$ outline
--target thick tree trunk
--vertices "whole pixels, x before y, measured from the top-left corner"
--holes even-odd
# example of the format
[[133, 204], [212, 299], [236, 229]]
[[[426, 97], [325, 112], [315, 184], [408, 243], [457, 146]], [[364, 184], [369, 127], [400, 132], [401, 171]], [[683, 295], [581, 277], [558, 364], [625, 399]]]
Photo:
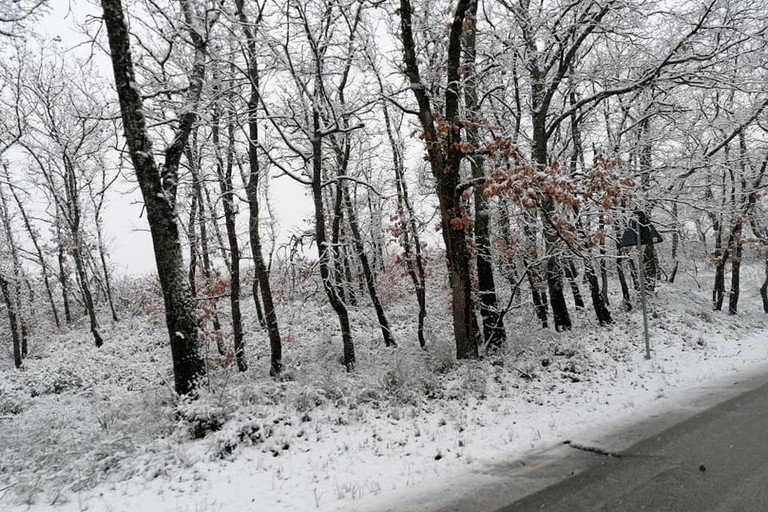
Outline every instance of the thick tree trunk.
[[561, 331], [570, 330], [572, 326], [563, 291], [563, 281], [562, 270], [560, 264], [560, 258], [554, 255], [550, 255], [547, 260], [547, 282], [553, 316], [553, 322], [557, 331]]
[[[463, 155], [460, 151], [461, 131], [452, 129], [437, 131], [438, 123], [433, 113], [432, 102], [421, 79], [412, 27], [412, 7], [409, 0], [400, 0], [401, 31], [406, 72], [418, 104], [419, 116], [431, 169], [435, 182], [441, 217], [442, 234], [446, 249], [446, 256], [452, 300], [451, 304], [457, 359], [478, 357], [477, 335], [472, 304], [472, 289], [469, 252], [466, 243], [465, 227], [466, 223], [457, 194], [457, 189], [460, 182], [460, 165]], [[447, 83], [443, 121], [450, 127], [459, 116], [459, 91], [462, 35], [470, 0], [459, 0], [455, 10], [448, 40], [447, 71]]]
[[725, 294], [725, 268], [729, 256], [727, 248], [723, 248], [723, 242], [722, 223], [716, 222], [714, 227], [716, 232], [715, 251], [715, 258], [716, 262], [714, 283], [713, 290], [713, 309], [721, 312]]
[[644, 263], [644, 273], [646, 281], [646, 289], [652, 292], [655, 290], [657, 280], [658, 280], [659, 269], [658, 258], [654, 243], [649, 243], [644, 246], [644, 253], [643, 257]]
[[[205, 69], [205, 45], [202, 34], [191, 28], [190, 36], [195, 43], [195, 56], [186, 101], [187, 106], [179, 117], [179, 125], [171, 145], [166, 148], [162, 176], [153, 157], [154, 152], [148, 132], [140, 93], [137, 88], [130, 48], [129, 35], [120, 0], [101, 0], [109, 42], [111, 57], [126, 139], [146, 208], [157, 268], [163, 295], [174, 369], [175, 391], [181, 395], [194, 395], [206, 373], [205, 361], [199, 346], [195, 308], [183, 262], [179, 232], [176, 220], [175, 201], [179, 160], [196, 118], [196, 109], [202, 89]], [[181, 0], [188, 24], [195, 27], [200, 20], [195, 20], [190, 6]]]

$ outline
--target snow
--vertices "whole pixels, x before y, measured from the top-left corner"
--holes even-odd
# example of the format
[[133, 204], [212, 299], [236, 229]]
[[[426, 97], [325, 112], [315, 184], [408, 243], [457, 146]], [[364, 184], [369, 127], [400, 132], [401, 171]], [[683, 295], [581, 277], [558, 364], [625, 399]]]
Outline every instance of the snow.
[[[378, 338], [373, 313], [364, 308], [353, 309], [358, 367], [348, 375], [338, 361], [340, 345], [331, 308], [311, 300], [280, 301], [287, 379], [277, 383], [268, 378], [267, 335], [248, 323], [251, 370], [244, 375], [225, 367], [211, 349], [211, 386], [198, 401], [177, 403], [173, 400], [170, 354], [160, 312], [134, 316], [106, 328], [103, 349], [93, 347], [85, 326], [59, 335], [41, 325], [31, 343], [32, 354], [22, 372], [13, 369], [7, 356], [0, 363], [0, 508], [5, 511], [244, 511], [340, 511], [431, 510], [489, 479], [495, 466], [572, 439], [592, 438], [667, 408], [681, 408], [698, 390], [768, 363], [768, 327], [755, 286], [744, 292], [738, 317], [710, 311], [709, 290], [696, 289], [697, 281], [708, 287], [711, 276], [681, 276], [678, 285], [662, 284], [649, 301], [653, 359], [644, 360], [641, 313], [614, 311], [615, 326], [598, 327], [590, 309], [574, 313], [574, 331], [565, 334], [538, 328], [528, 304], [508, 318], [509, 343], [504, 353], [478, 361], [454, 363], [444, 296], [432, 297], [428, 352], [420, 351], [415, 340], [413, 300], [396, 285], [387, 289], [390, 321], [402, 347], [386, 349]], [[745, 269], [744, 283], [758, 283], [759, 269]]]

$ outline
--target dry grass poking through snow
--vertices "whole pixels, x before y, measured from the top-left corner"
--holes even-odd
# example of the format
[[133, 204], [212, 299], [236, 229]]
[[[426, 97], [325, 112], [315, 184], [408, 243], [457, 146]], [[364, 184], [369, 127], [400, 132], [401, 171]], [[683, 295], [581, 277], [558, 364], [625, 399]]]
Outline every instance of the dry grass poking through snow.
[[358, 366], [354, 373], [345, 373], [338, 361], [340, 346], [331, 309], [311, 301], [280, 304], [287, 372], [279, 383], [265, 375], [268, 358], [266, 337], [252, 321], [248, 326], [248, 350], [251, 368], [245, 375], [216, 365], [211, 368], [210, 385], [198, 401], [178, 403], [171, 392], [170, 357], [164, 330], [148, 317], [136, 315], [104, 329], [105, 347], [94, 349], [84, 328], [62, 334], [34, 333], [32, 352], [22, 371], [14, 370], [6, 353], [0, 362], [0, 509], [79, 510], [83, 508], [119, 510], [265, 510], [348, 510], [441, 476], [555, 441], [582, 426], [619, 415], [663, 397], [670, 390], [768, 359], [766, 344], [740, 342], [749, 335], [767, 330], [756, 289], [746, 290], [738, 317], [709, 311], [709, 289], [697, 290], [693, 280], [683, 275], [675, 286], [662, 284], [651, 303], [654, 361], [643, 361], [640, 312], [614, 312], [615, 325], [598, 327], [590, 310], [574, 311], [575, 329], [567, 334], [539, 329], [528, 305], [512, 313], [508, 319], [509, 343], [501, 353], [476, 361], [455, 363], [447, 310], [439, 308], [445, 297], [431, 297], [429, 351], [421, 351], [415, 342], [414, 313], [409, 296], [388, 305], [388, 313], [401, 348], [383, 348], [370, 310], [353, 310]]

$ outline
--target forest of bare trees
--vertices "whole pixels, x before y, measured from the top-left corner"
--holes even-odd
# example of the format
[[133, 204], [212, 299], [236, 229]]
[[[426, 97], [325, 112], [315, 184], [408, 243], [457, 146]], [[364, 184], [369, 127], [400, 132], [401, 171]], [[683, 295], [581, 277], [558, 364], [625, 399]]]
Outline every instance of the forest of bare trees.
[[[23, 367], [29, 329], [44, 316], [61, 329], [85, 321], [96, 347], [120, 341], [102, 335], [101, 323], [122, 321], [105, 215], [118, 183], [137, 183], [151, 235], [178, 395], [194, 394], [206, 377], [208, 342], [240, 371], [255, 371], [248, 347], [268, 344], [270, 361], [257, 363], [277, 379], [283, 373], [284, 306], [296, 298], [323, 301], [335, 319], [341, 368], [356, 370], [356, 343], [417, 344], [430, 351], [425, 331], [433, 317], [450, 314], [457, 359], [474, 359], [505, 348], [510, 315], [531, 315], [541, 327], [570, 331], [574, 309], [590, 309], [600, 325], [612, 323], [615, 311], [635, 308], [637, 291], [674, 278], [694, 260], [712, 269], [712, 309], [739, 315], [741, 261], [759, 261], [766, 271], [760, 292], [768, 314], [768, 221], [762, 192], [768, 165], [767, 2], [744, 0], [660, 2], [649, 0], [500, 1], [350, 0], [101, 0], [101, 9], [81, 5], [80, 45], [52, 38], [41, 22], [53, 15], [45, 1], [0, 1], [0, 277], [4, 314], [3, 342], [11, 346], [16, 367]], [[637, 211], [645, 213], [664, 237], [663, 245], [644, 245], [640, 274], [636, 248], [618, 248], [617, 242]], [[390, 316], [392, 281], [406, 282], [413, 339], [400, 337]], [[298, 230], [280, 229], [271, 204], [311, 203], [312, 219]], [[369, 310], [378, 328], [375, 341], [356, 338], [350, 311]], [[273, 189], [280, 180], [300, 183], [307, 196], [282, 196]]]

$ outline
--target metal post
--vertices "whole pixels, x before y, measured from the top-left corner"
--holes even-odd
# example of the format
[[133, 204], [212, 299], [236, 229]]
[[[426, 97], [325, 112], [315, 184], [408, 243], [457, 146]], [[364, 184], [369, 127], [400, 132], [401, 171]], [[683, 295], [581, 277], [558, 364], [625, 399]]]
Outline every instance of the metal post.
[[642, 306], [645, 349], [645, 359], [651, 359], [648, 322], [646, 300], [646, 286], [645, 279], [644, 258], [643, 249], [641, 244], [640, 227], [640, 223], [638, 222], [637, 244], [638, 252], [638, 266], [641, 301]]

